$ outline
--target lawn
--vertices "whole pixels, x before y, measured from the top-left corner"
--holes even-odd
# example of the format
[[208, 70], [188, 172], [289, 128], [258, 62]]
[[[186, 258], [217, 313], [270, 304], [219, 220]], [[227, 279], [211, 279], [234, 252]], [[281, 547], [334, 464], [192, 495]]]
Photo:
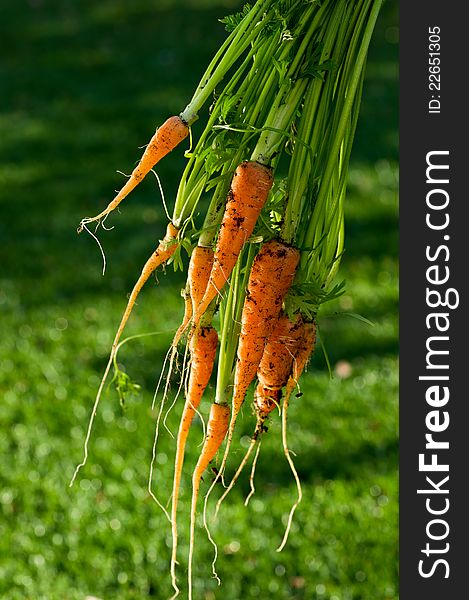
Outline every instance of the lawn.
[[[143, 263], [164, 230], [165, 218], [155, 178], [148, 178], [107, 223], [115, 228], [100, 235], [109, 264], [102, 278], [100, 250], [89, 236], [75, 234], [79, 220], [102, 209], [122, 180], [116, 169], [128, 172], [157, 124], [184, 108], [197, 81], [225, 32], [217, 19], [241, 6], [233, 0], [89, 1], [33, 0], [7, 3], [3, 8], [3, 49], [0, 67], [0, 243], [0, 380], [3, 459], [0, 468], [0, 597], [5, 599], [57, 600], [169, 598], [170, 594], [169, 561], [171, 540], [169, 523], [146, 491], [155, 417], [150, 405], [162, 362], [183, 309], [179, 294], [184, 278], [170, 269], [146, 286], [126, 333], [158, 333], [125, 344], [118, 359], [142, 391], [122, 408], [112, 387], [104, 397], [92, 436], [89, 461], [72, 489], [67, 485], [81, 454], [89, 413], [125, 301]], [[296, 497], [296, 485], [281, 450], [279, 420], [274, 418], [264, 440], [255, 479], [256, 493], [247, 508], [242, 504], [249, 488], [247, 472], [227, 499], [211, 531], [219, 546], [220, 589], [211, 577], [212, 548], [199, 520], [195, 564], [196, 599], [397, 600], [398, 450], [398, 277], [397, 2], [389, 0], [382, 10], [370, 53], [362, 110], [352, 159], [347, 203], [346, 250], [339, 275], [346, 280], [346, 294], [324, 308], [319, 326], [333, 374], [329, 374], [323, 351], [318, 349], [302, 382], [303, 396], [291, 404], [289, 437], [304, 493], [286, 549], [276, 553], [289, 510]], [[175, 440], [164, 430], [158, 446], [153, 489], [165, 503], [169, 498]], [[174, 196], [185, 158], [177, 151], [157, 168], [169, 204]], [[186, 478], [181, 500], [180, 581], [184, 586], [188, 541], [186, 528], [191, 489]], [[230, 464], [230, 471], [241, 457], [254, 423], [247, 406], [237, 429], [241, 440]], [[195, 463], [203, 428], [196, 423], [186, 464]], [[179, 413], [175, 408], [166, 425], [174, 433]], [[212, 393], [207, 393], [201, 411], [207, 413]], [[363, 315], [373, 326], [353, 317], [351, 313]]]

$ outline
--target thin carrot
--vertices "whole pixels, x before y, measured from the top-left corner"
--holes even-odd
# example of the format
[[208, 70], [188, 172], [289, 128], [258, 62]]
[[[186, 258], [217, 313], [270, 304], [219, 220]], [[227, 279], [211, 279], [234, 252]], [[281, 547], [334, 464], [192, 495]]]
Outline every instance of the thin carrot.
[[[169, 353], [169, 364], [167, 378], [168, 382], [172, 374], [174, 363], [177, 359], [177, 347], [182, 336], [190, 325], [194, 307], [195, 304], [199, 302], [207, 285], [208, 280], [213, 262], [213, 249], [206, 247], [202, 247], [196, 246], [192, 252], [188, 270], [188, 276], [184, 292], [185, 306], [185, 314], [182, 322], [174, 336]], [[173, 406], [175, 401], [173, 403], [166, 413], [163, 423], [166, 427], [166, 419]], [[187, 354], [186, 350], [182, 367], [183, 373], [186, 365], [185, 361]], [[209, 326], [212, 322], [207, 318], [204, 325]], [[164, 402], [166, 396], [166, 392], [169, 388], [166, 385], [165, 390]]]
[[211, 302], [222, 289], [227, 282], [244, 244], [251, 235], [261, 210], [265, 203], [273, 182], [272, 169], [255, 161], [245, 161], [238, 166], [233, 177], [217, 242], [213, 265], [208, 285], [203, 297], [194, 314], [194, 323], [197, 324]]
[[183, 294], [185, 305], [185, 311], [182, 323], [178, 328], [174, 336], [172, 344], [173, 351], [170, 362], [171, 366], [175, 356], [176, 348], [182, 336], [187, 329], [191, 321], [192, 316], [202, 297], [207, 286], [213, 262], [214, 253], [212, 248], [199, 246], [196, 246], [192, 252], [188, 268], [188, 276], [186, 285]]
[[189, 600], [192, 600], [192, 562], [194, 546], [195, 524], [196, 508], [201, 479], [204, 472], [208, 465], [215, 456], [221, 445], [226, 435], [228, 429], [230, 414], [230, 407], [226, 404], [221, 404], [213, 403], [211, 408], [205, 441], [192, 476], [192, 496], [190, 522], [190, 537], [188, 567], [188, 578]]
[[178, 230], [170, 223], [169, 223], [164, 237], [145, 264], [138, 279], [133, 288], [116, 334], [112, 347], [114, 352], [123, 331], [129, 318], [138, 296], [141, 290], [151, 275], [156, 269], [167, 261], [174, 253], [177, 247], [177, 240]]
[[78, 231], [80, 233], [85, 225], [89, 223], [101, 220], [117, 207], [120, 203], [143, 179], [158, 162], [179, 144], [182, 140], [186, 138], [189, 132], [189, 128], [186, 122], [179, 116], [172, 116], [165, 121], [156, 131], [147, 146], [137, 166], [135, 167], [127, 181], [115, 197], [103, 211], [96, 216], [84, 218], [81, 222]]
[[175, 568], [177, 557], [177, 509], [180, 483], [185, 451], [185, 446], [193, 417], [200, 403], [202, 396], [211, 376], [215, 359], [218, 340], [217, 332], [213, 327], [209, 326], [200, 329], [196, 334], [192, 336], [189, 343], [191, 358], [191, 367], [187, 390], [186, 400], [180, 422], [177, 440], [175, 459], [173, 485], [171, 518], [172, 524], [172, 539], [171, 576], [175, 592], [179, 591], [176, 582]]
[[104, 385], [116, 355], [118, 345], [120, 338], [128, 320], [139, 293], [146, 282], [155, 269], [166, 262], [174, 253], [177, 247], [177, 240], [178, 230], [169, 222], [164, 238], [161, 241], [156, 249], [145, 264], [138, 279], [133, 288], [112, 345], [110, 356], [96, 396], [89, 422], [88, 428], [84, 444], [84, 456], [82, 462], [78, 464], [72, 477], [70, 484], [72, 486], [80, 469], [86, 464], [88, 453], [88, 444], [90, 437], [92, 427]]
[[192, 252], [188, 270], [188, 279], [192, 304], [192, 311], [194, 315], [205, 294], [213, 266], [214, 260], [214, 252], [212, 248], [208, 247], [196, 246]]
[[304, 329], [302, 338], [300, 341], [293, 365], [292, 373], [289, 378], [286, 388], [282, 409], [282, 442], [284, 454], [294, 476], [298, 492], [297, 499], [290, 510], [284, 535], [282, 540], [277, 550], [278, 553], [285, 547], [290, 530], [294, 513], [302, 498], [302, 492], [301, 483], [292, 459], [290, 453], [287, 440], [287, 426], [288, 410], [291, 394], [298, 382], [298, 380], [311, 356], [316, 342], [316, 326], [314, 322], [309, 322], [304, 324]]

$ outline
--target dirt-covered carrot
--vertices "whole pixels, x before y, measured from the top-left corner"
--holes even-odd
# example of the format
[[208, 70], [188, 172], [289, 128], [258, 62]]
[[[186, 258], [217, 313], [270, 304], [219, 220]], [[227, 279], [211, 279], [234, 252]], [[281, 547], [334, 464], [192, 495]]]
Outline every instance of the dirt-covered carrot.
[[292, 283], [299, 260], [299, 251], [295, 248], [276, 240], [271, 240], [263, 245], [255, 259], [251, 271], [241, 318], [241, 328], [237, 353], [238, 359], [236, 365], [234, 380], [232, 423], [233, 427], [249, 386], [255, 376], [263, 354], [266, 341], [272, 332], [281, 309], [284, 298]]
[[84, 218], [81, 222], [78, 231], [82, 230], [84, 225], [103, 219], [118, 206], [123, 199], [136, 187], [157, 163], [172, 150], [183, 140], [188, 136], [189, 128], [186, 122], [179, 116], [172, 116], [165, 121], [156, 131], [147, 146], [137, 166], [135, 167], [127, 181], [115, 197], [103, 211], [96, 216]]
[[292, 319], [285, 314], [281, 314], [278, 319], [265, 347], [257, 372], [257, 376], [260, 386], [267, 390], [276, 391], [281, 390], [286, 384], [291, 373], [294, 358], [297, 353], [299, 344], [304, 334], [304, 324], [302, 318], [298, 315]]
[[294, 389], [314, 350], [316, 339], [316, 325], [314, 321], [310, 322], [305, 322], [303, 325], [303, 332], [296, 351], [294, 357], [291, 374], [286, 385], [286, 394], [290, 393]]
[[243, 245], [251, 235], [261, 210], [265, 203], [273, 182], [272, 169], [254, 161], [245, 161], [238, 166], [233, 178], [217, 242], [213, 264], [208, 285], [203, 297], [194, 314], [194, 323], [197, 324], [211, 302], [222, 289], [226, 283], [235, 265]]
[[230, 407], [226, 404], [213, 403], [211, 409], [207, 427], [207, 434], [197, 463], [192, 476], [192, 496], [190, 522], [190, 538], [188, 568], [188, 578], [189, 600], [192, 600], [192, 563], [194, 546], [195, 522], [197, 502], [201, 478], [206, 468], [213, 459], [218, 451], [226, 435], [228, 428], [230, 416]]
[[174, 253], [178, 245], [177, 242], [178, 231], [170, 222], [167, 227], [166, 234], [145, 264], [138, 279], [133, 288], [131, 293], [113, 342], [109, 359], [102, 379], [97, 394], [93, 407], [84, 444], [84, 456], [82, 461], [76, 468], [70, 483], [70, 487], [74, 482], [79, 471], [86, 463], [88, 455], [88, 444], [94, 419], [106, 380], [115, 358], [120, 338], [129, 318], [138, 296], [143, 286], [154, 271], [158, 267], [165, 263]]
[[172, 547], [171, 572], [174, 590], [179, 591], [176, 584], [175, 569], [177, 554], [177, 509], [180, 483], [185, 451], [185, 447], [191, 423], [198, 407], [205, 389], [208, 383], [213, 369], [218, 341], [218, 336], [216, 331], [213, 327], [209, 326], [200, 329], [196, 334], [192, 336], [189, 343], [191, 360], [191, 367], [187, 389], [186, 400], [180, 422], [177, 438], [173, 482], [172, 504], [171, 515], [173, 543]]

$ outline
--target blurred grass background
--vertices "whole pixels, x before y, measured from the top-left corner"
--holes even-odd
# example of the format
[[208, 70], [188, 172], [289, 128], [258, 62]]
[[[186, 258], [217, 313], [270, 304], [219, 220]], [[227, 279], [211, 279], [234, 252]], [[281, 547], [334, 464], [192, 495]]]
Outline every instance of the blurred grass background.
[[[7, 599], [56, 600], [168, 598], [170, 594], [169, 565], [170, 527], [146, 490], [154, 422], [150, 407], [154, 387], [170, 338], [181, 317], [181, 274], [167, 273], [145, 288], [126, 333], [157, 331], [164, 333], [124, 345], [119, 359], [143, 391], [123, 412], [113, 389], [103, 399], [92, 438], [89, 463], [72, 489], [67, 484], [79, 459], [89, 412], [125, 300], [145, 259], [161, 236], [166, 223], [155, 179], [148, 178], [107, 223], [116, 227], [101, 235], [109, 264], [103, 279], [98, 248], [89, 236], [74, 234], [80, 218], [100, 211], [123, 181], [116, 169], [129, 172], [156, 125], [185, 106], [206, 64], [225, 35], [217, 19], [240, 8], [236, 0], [122, 1], [27, 0], [2, 4], [2, 38], [0, 70], [0, 317], [1, 461], [0, 472], [0, 597]], [[280, 429], [276, 417], [264, 439], [255, 480], [257, 492], [247, 509], [242, 502], [249, 488], [246, 474], [222, 507], [220, 522], [211, 529], [221, 551], [218, 564], [222, 588], [210, 576], [211, 547], [201, 526], [196, 529], [195, 597], [200, 599], [389, 600], [397, 599], [397, 423], [397, 241], [397, 63], [398, 47], [397, 2], [389, 0], [383, 7], [370, 53], [362, 111], [351, 164], [347, 217], [346, 250], [341, 270], [348, 292], [333, 305], [325, 306], [320, 328], [335, 375], [331, 381], [320, 349], [302, 382], [303, 396], [291, 405], [289, 437], [305, 492], [286, 549], [275, 553], [297, 489], [280, 448]], [[161, 500], [169, 499], [174, 440], [165, 432], [158, 449], [155, 488]], [[168, 199], [173, 198], [185, 159], [177, 151], [157, 168]], [[186, 482], [181, 501], [180, 580], [185, 586], [189, 489]], [[239, 460], [254, 424], [248, 407], [237, 431], [244, 436], [231, 464]], [[194, 464], [203, 430], [196, 424], [186, 465]], [[375, 323], [373, 327], [336, 312], [357, 312]], [[167, 422], [173, 432], [177, 425], [177, 409]], [[209, 393], [201, 409], [208, 411]]]

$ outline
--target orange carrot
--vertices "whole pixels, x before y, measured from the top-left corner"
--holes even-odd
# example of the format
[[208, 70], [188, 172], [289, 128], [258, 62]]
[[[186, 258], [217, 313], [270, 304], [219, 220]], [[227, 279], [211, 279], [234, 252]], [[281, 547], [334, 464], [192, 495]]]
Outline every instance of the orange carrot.
[[174, 590], [178, 591], [176, 583], [175, 570], [177, 555], [177, 508], [182, 470], [184, 460], [185, 446], [193, 417], [200, 403], [203, 394], [211, 375], [215, 359], [218, 337], [216, 330], [212, 326], [200, 328], [196, 334], [192, 336], [189, 343], [191, 358], [191, 367], [185, 404], [181, 418], [177, 439], [174, 471], [171, 515], [173, 543], [172, 547], [171, 572]]
[[133, 190], [155, 165], [161, 159], [178, 145], [181, 141], [187, 137], [189, 130], [187, 123], [179, 116], [172, 116], [165, 121], [156, 131], [146, 148], [137, 166], [135, 167], [127, 181], [115, 197], [109, 204], [106, 209], [94, 217], [83, 219], [78, 229], [78, 233], [83, 229], [83, 225], [100, 220], [106, 216], [117, 207], [124, 198]]
[[172, 347], [176, 347], [180, 339], [188, 326], [196, 306], [198, 306], [207, 286], [213, 261], [214, 252], [211, 248], [196, 246], [192, 252], [188, 268], [188, 276], [186, 286], [183, 294], [185, 305], [185, 311], [183, 320], [173, 338]]
[[177, 247], [177, 239], [178, 231], [170, 222], [167, 227], [166, 233], [163, 239], [145, 264], [139, 277], [133, 288], [131, 293], [113, 344], [113, 348], [115, 348], [130, 315], [137, 298], [143, 286], [157, 267], [165, 263], [174, 253]]
[[109, 359], [95, 399], [84, 444], [84, 456], [82, 461], [76, 468], [70, 483], [72, 485], [81, 467], [86, 464], [88, 453], [88, 444], [95, 415], [104, 386], [106, 380], [116, 355], [119, 341], [140, 291], [150, 276], [157, 267], [165, 263], [174, 253], [177, 247], [177, 239], [178, 231], [170, 222], [167, 227], [166, 233], [163, 239], [145, 264], [139, 277], [131, 293], [113, 342]]
[[279, 408], [281, 396], [281, 389], [270, 389], [259, 383], [254, 392], [254, 408], [257, 420], [256, 428], [252, 438], [256, 439], [263, 430], [263, 425], [268, 416], [275, 408]]
[[261, 210], [265, 203], [273, 182], [272, 169], [254, 161], [245, 161], [238, 166], [233, 177], [217, 242], [213, 265], [210, 275], [210, 279], [205, 293], [194, 314], [194, 322], [196, 326], [202, 315], [206, 310], [211, 302], [222, 289], [226, 283], [235, 265], [243, 245], [251, 235]]
[[257, 376], [261, 387], [274, 391], [281, 390], [286, 384], [292, 369], [293, 360], [297, 352], [299, 343], [303, 336], [304, 322], [298, 315], [295, 319], [291, 319], [286, 315], [282, 313], [279, 317], [265, 347], [257, 372]]
[[303, 328], [303, 333], [296, 351], [292, 367], [292, 371], [287, 383], [286, 390], [286, 395], [291, 393], [294, 388], [297, 384], [299, 379], [311, 356], [316, 342], [316, 326], [314, 322], [305, 322]]
[[208, 284], [214, 261], [214, 252], [212, 248], [206, 247], [196, 246], [192, 253], [188, 271], [188, 280], [190, 288], [190, 293], [192, 301], [192, 310], [194, 314], [201, 301], [204, 296]]
[[208, 465], [215, 456], [221, 445], [226, 435], [228, 429], [230, 414], [230, 407], [226, 404], [221, 404], [213, 403], [211, 408], [205, 441], [192, 476], [192, 496], [190, 522], [190, 537], [188, 567], [188, 578], [189, 600], [192, 600], [192, 561], [194, 545], [195, 521], [197, 502], [201, 479], [204, 472]]
[[241, 318], [241, 329], [237, 354], [238, 358], [235, 371], [232, 419], [231, 431], [245, 397], [248, 388], [255, 375], [263, 354], [266, 341], [272, 332], [281, 309], [284, 298], [292, 283], [300, 255], [297, 249], [276, 240], [272, 240], [264, 244], [254, 261], [251, 271], [244, 305]]

